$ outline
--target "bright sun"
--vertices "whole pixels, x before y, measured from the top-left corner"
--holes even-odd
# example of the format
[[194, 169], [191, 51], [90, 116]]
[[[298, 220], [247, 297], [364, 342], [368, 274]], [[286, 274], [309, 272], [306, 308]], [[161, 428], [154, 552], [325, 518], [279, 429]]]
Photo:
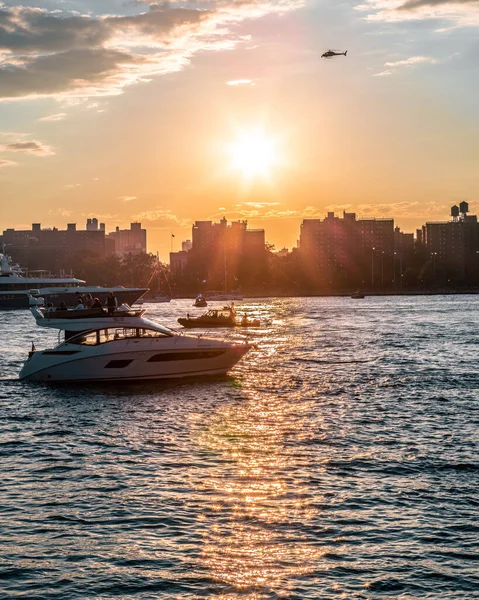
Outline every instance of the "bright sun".
[[267, 137], [261, 129], [241, 134], [231, 146], [231, 165], [233, 169], [241, 172], [244, 178], [249, 179], [256, 177], [264, 177], [269, 176], [278, 159], [275, 141]]

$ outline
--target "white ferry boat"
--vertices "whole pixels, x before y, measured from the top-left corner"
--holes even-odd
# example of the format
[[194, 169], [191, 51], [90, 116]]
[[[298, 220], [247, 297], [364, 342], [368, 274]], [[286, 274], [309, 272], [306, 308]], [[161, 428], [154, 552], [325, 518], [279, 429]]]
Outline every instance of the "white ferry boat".
[[51, 302], [54, 306], [58, 306], [63, 301], [67, 307], [73, 307], [76, 303], [77, 293], [85, 296], [88, 292], [95, 298], [99, 298], [100, 302], [104, 305], [111, 290], [117, 299], [119, 305], [124, 303], [132, 305], [147, 292], [148, 288], [126, 288], [122, 286], [107, 287], [93, 286], [88, 286], [84, 280], [77, 279], [71, 275], [56, 277], [45, 271], [35, 271], [29, 272], [12, 263], [11, 259], [4, 254], [0, 254], [0, 309], [28, 308], [34, 305]]

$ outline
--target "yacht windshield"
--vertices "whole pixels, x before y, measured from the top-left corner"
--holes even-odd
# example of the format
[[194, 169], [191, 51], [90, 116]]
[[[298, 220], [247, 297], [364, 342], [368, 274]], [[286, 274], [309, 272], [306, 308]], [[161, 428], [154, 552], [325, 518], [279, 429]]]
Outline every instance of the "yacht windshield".
[[119, 340], [130, 339], [159, 338], [172, 337], [173, 333], [163, 327], [164, 331], [158, 330], [157, 328], [153, 329], [146, 327], [138, 328], [117, 327], [87, 332], [84, 332], [68, 339], [68, 343], [84, 345], [96, 345]]

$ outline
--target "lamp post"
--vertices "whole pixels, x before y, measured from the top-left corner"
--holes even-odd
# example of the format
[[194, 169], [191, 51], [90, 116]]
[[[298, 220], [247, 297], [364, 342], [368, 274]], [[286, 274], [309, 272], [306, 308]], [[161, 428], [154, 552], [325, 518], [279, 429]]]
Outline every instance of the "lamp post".
[[437, 252], [432, 252], [431, 255], [433, 259], [433, 282], [434, 288], [436, 285], [436, 260]]
[[393, 265], [393, 285], [395, 291], [396, 289], [396, 258], [397, 252], [394, 252]]
[[402, 269], [402, 254], [400, 254], [399, 259], [400, 265], [399, 278], [400, 276], [399, 282], [400, 290], [402, 289], [402, 285], [403, 281], [402, 276], [403, 278]]
[[374, 288], [374, 257], [375, 247], [372, 248], [371, 269], [371, 274], [372, 288]]
[[383, 289], [384, 287], [384, 251], [382, 251], [381, 254], [381, 283]]

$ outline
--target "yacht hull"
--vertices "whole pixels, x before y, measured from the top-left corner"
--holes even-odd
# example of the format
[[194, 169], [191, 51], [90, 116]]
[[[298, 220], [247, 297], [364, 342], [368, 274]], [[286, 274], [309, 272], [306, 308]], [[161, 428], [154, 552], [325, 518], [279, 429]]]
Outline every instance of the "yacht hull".
[[[44, 300], [45, 305], [50, 302], [56, 307], [63, 301], [67, 307], [75, 307], [77, 298], [76, 294], [79, 290], [82, 294], [91, 293], [93, 297], [98, 298], [103, 305], [106, 305], [106, 301], [108, 297], [110, 289], [107, 288], [102, 290], [91, 288], [84, 288], [88, 291], [83, 291], [83, 288], [71, 288], [67, 291], [57, 290], [51, 293], [40, 290], [40, 295]], [[13, 297], [12, 293], [11, 295], [5, 293], [3, 299], [0, 292], [0, 309], [24, 309], [30, 307], [29, 297], [27, 293]], [[141, 289], [131, 289], [117, 290], [111, 288], [118, 302], [118, 305], [124, 304], [133, 305], [147, 290], [147, 288]]]
[[50, 350], [33, 352], [20, 373], [20, 379], [27, 381], [42, 382], [134, 381], [219, 375], [226, 374], [242, 357], [251, 348], [247, 344], [223, 346], [201, 346], [194, 348], [180, 348], [172, 350], [162, 350], [158, 347], [145, 350], [129, 349], [120, 343], [120, 347], [113, 351], [104, 352], [101, 347], [85, 356], [84, 352], [74, 348], [73, 344], [61, 351]]
[[11, 297], [12, 295], [5, 294], [3, 298], [0, 294], [0, 309], [4, 310], [21, 309], [26, 309], [30, 307], [29, 298], [27, 294], [19, 295], [15, 297]]

